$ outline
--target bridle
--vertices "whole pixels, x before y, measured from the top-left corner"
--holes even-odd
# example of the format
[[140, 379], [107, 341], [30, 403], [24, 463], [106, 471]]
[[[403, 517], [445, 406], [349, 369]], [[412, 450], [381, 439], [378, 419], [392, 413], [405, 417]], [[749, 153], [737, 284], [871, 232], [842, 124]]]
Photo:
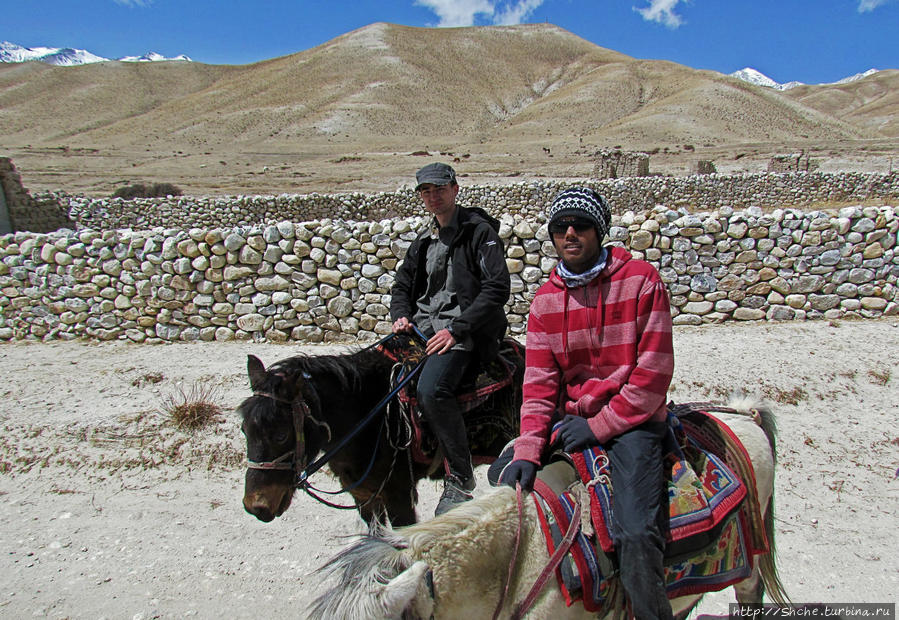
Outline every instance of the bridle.
[[294, 450], [288, 451], [272, 461], [258, 461], [248, 460], [248, 468], [259, 470], [273, 470], [294, 471], [296, 475], [300, 477], [299, 459], [305, 455], [305, 441], [304, 424], [306, 417], [311, 417], [309, 407], [302, 397], [290, 401], [269, 392], [254, 391], [253, 395], [259, 397], [270, 398], [276, 403], [284, 403], [290, 405], [291, 409], [296, 441]]

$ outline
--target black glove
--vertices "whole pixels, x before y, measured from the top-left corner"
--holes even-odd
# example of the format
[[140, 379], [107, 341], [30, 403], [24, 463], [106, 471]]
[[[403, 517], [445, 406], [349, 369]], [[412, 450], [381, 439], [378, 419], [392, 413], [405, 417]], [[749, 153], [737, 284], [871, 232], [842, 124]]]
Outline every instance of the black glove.
[[560, 442], [564, 450], [570, 453], [585, 449], [598, 444], [598, 440], [589, 425], [587, 419], [579, 416], [568, 414], [562, 420], [558, 429], [558, 436], [557, 441]]
[[516, 482], [520, 482], [523, 490], [528, 491], [532, 490], [534, 482], [536, 477], [537, 465], [529, 461], [519, 459], [511, 462], [503, 471], [500, 478], [500, 483], [515, 488]]

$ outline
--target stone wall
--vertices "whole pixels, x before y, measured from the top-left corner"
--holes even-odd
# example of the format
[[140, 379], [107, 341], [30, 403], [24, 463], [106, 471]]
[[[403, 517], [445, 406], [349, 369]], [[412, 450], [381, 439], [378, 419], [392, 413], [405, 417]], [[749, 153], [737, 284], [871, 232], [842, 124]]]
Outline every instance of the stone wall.
[[[249, 339], [320, 341], [367, 341], [389, 331], [390, 290], [396, 267], [426, 218], [410, 217], [361, 222], [329, 219], [250, 226], [61, 231], [49, 234], [17, 233], [0, 237], [0, 339], [125, 339], [137, 342]], [[657, 266], [670, 291], [675, 324], [696, 324], [732, 320], [778, 320], [878, 316], [899, 314], [899, 255], [896, 251], [899, 207], [848, 207], [832, 212], [779, 209], [767, 214], [757, 207], [736, 211], [728, 206], [703, 214], [661, 207], [615, 214], [610, 239]], [[500, 219], [514, 293], [507, 307], [512, 334], [524, 334], [530, 300], [556, 262], [545, 226], [535, 219], [506, 213]]]
[[[51, 193], [37, 196], [43, 201], [65, 211], [77, 227], [99, 230], [126, 228], [147, 230], [156, 227], [239, 227], [269, 225], [282, 221], [307, 221], [329, 218], [376, 221], [387, 218], [416, 216], [422, 213], [420, 200], [411, 189], [394, 192], [331, 194], [207, 197], [186, 196], [125, 201], [120, 199], [100, 199]], [[751, 174], [741, 175], [696, 175], [684, 177], [650, 177], [581, 181], [606, 196], [615, 212], [642, 211], [661, 205], [693, 211], [709, 211], [724, 207], [740, 208], [757, 207], [768, 209], [832, 203], [858, 203], [875, 201], [879, 204], [899, 204], [899, 172], [888, 174], [838, 173]], [[510, 214], [540, 221], [553, 196], [573, 183], [554, 181], [531, 181], [503, 186], [463, 186], [459, 199], [462, 204], [482, 206], [494, 215]]]
[[9, 224], [12, 231], [50, 232], [62, 228], [74, 228], [75, 224], [69, 220], [67, 213], [68, 207], [52, 194], [44, 194], [39, 197], [35, 198], [23, 187], [20, 176], [11, 160], [0, 156], [0, 188], [5, 196], [5, 200]]

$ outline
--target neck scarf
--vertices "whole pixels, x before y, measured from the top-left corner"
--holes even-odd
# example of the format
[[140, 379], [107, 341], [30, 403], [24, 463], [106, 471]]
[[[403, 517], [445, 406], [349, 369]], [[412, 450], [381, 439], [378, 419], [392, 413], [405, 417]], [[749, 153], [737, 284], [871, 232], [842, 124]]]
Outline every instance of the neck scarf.
[[572, 273], [561, 260], [556, 267], [556, 272], [562, 279], [568, 288], [574, 288], [585, 285], [597, 277], [602, 270], [606, 265], [608, 253], [606, 248], [603, 247], [596, 264], [588, 270], [582, 273]]

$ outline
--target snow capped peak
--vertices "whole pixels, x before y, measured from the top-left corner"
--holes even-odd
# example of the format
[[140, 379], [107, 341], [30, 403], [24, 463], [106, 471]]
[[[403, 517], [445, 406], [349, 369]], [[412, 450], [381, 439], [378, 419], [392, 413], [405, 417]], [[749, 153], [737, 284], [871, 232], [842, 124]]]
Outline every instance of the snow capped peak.
[[[788, 90], [795, 87], [804, 85], [804, 83], [796, 81], [791, 81], [783, 84], [779, 83], [760, 72], [750, 67], [747, 67], [728, 75], [753, 84], [779, 90]], [[820, 84], [820, 85], [849, 83], [869, 76], [879, 71], [876, 69], [870, 69], [870, 70], [842, 79], [836, 82]]]
[[855, 75], [844, 78], [836, 82], [838, 84], [848, 83], [856, 81], [874, 74], [880, 70], [873, 68], [861, 73], [855, 74]]
[[[95, 55], [85, 50], [72, 48], [60, 48], [40, 47], [28, 48], [6, 41], [0, 41], [0, 62], [9, 63], [15, 63], [33, 61], [39, 61], [49, 64], [60, 66], [74, 66], [109, 61], [110, 59]], [[140, 56], [127, 56], [118, 60], [128, 62], [151, 62], [175, 60], [180, 61], [192, 61], [188, 56], [182, 54], [171, 58], [153, 52]]]
[[747, 67], [728, 75], [756, 85], [782, 90], [782, 85], [760, 72], [750, 67]]
[[155, 52], [149, 52], [141, 56], [128, 56], [117, 59], [123, 62], [148, 62], [171, 61], [185, 61], [189, 62], [192, 60], [187, 56], [182, 54], [174, 57], [166, 57]]

